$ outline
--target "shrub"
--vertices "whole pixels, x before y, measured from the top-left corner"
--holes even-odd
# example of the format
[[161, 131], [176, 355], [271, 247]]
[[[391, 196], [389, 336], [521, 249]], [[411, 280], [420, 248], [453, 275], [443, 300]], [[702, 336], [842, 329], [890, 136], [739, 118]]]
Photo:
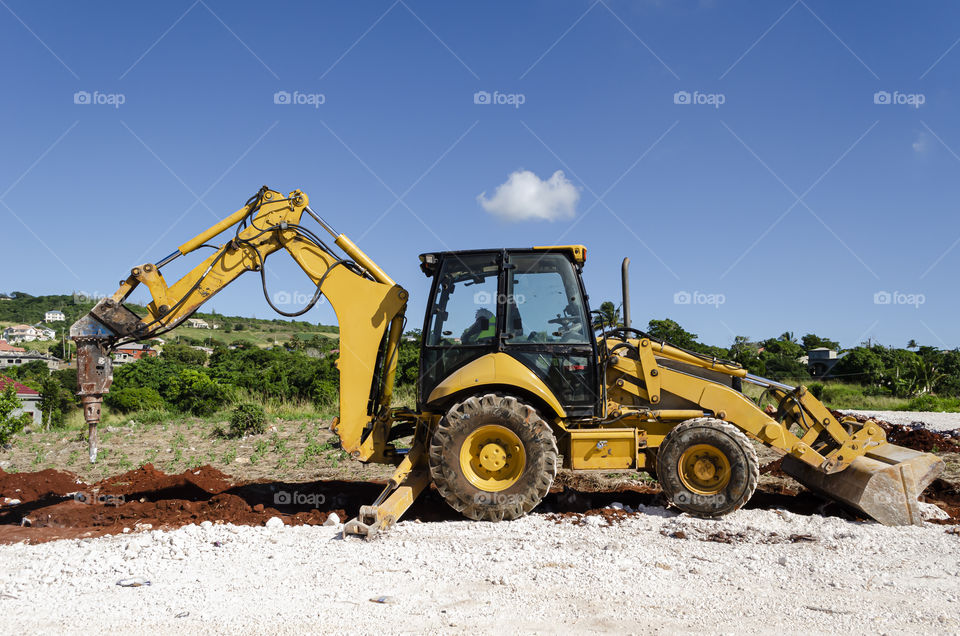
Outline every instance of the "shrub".
[[207, 355], [203, 351], [195, 349], [187, 345], [173, 344], [169, 344], [164, 347], [162, 356], [171, 362], [178, 362], [192, 366], [203, 366], [207, 361]]
[[156, 410], [163, 409], [165, 405], [163, 399], [157, 390], [149, 387], [124, 388], [107, 393], [104, 398], [105, 403], [110, 407], [122, 413], [128, 413], [138, 411]]
[[178, 410], [200, 416], [207, 416], [212, 414], [226, 402], [228, 396], [225, 388], [212, 379], [204, 372], [192, 369], [183, 369], [171, 382], [166, 393], [168, 401]]
[[960, 412], [960, 399], [956, 398], [946, 398], [928, 394], [915, 398], [911, 400], [899, 410], [914, 411], [947, 412]]
[[246, 435], [259, 434], [263, 433], [266, 429], [266, 414], [262, 406], [250, 403], [245, 403], [237, 406], [233, 409], [230, 418], [230, 435], [233, 437], [242, 437]]
[[16, 388], [11, 383], [0, 395], [0, 445], [6, 444], [11, 437], [22, 429], [33, 420], [29, 413], [22, 413], [18, 415], [12, 415], [13, 412], [21, 408], [20, 400], [17, 397]]
[[862, 403], [864, 395], [862, 386], [847, 384], [826, 384], [821, 391], [821, 401], [827, 402], [836, 408], [854, 408]]
[[889, 387], [877, 385], [868, 385], [863, 388], [863, 394], [867, 396], [878, 397], [884, 397], [893, 396], [894, 392]]
[[809, 391], [816, 399], [820, 400], [824, 390], [824, 384], [820, 382], [814, 382], [807, 385]]

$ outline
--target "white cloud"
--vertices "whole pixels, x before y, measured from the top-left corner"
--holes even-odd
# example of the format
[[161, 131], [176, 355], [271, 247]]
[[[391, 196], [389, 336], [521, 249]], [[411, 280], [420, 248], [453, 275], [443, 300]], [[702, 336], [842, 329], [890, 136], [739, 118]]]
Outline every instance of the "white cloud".
[[918, 133], [916, 140], [912, 143], [912, 147], [915, 152], [919, 154], [926, 153], [930, 147], [930, 141], [928, 135], [922, 131]]
[[546, 182], [529, 170], [514, 171], [504, 183], [498, 186], [492, 197], [488, 199], [485, 191], [476, 198], [486, 211], [507, 221], [546, 220], [552, 221], [573, 218], [580, 195], [579, 190], [567, 179], [562, 171], [558, 170]]

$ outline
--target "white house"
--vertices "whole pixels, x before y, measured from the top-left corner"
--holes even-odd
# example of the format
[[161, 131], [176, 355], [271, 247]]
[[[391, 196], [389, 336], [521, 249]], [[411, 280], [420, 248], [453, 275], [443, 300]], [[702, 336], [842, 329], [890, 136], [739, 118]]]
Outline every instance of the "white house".
[[43, 326], [42, 323], [34, 326], [40, 333], [38, 340], [42, 341], [53, 340], [56, 336], [56, 331], [48, 327]]
[[20, 342], [30, 342], [40, 340], [42, 336], [40, 330], [32, 326], [24, 324], [7, 327], [3, 332], [3, 339], [12, 345]]
[[44, 321], [48, 323], [65, 321], [65, 316], [63, 312], [58, 310], [50, 310], [45, 313]]
[[192, 328], [201, 329], [210, 329], [210, 325], [203, 319], [189, 318], [187, 321], [187, 325]]

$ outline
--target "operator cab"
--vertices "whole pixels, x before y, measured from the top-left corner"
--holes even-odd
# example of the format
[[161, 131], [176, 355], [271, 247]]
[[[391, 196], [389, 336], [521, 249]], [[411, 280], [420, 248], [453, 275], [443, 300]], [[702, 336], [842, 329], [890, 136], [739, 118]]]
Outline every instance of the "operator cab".
[[581, 276], [586, 250], [583, 246], [557, 246], [519, 249], [487, 250], [429, 253], [420, 255], [422, 271], [434, 279], [423, 326], [418, 397], [418, 406], [423, 409], [433, 389], [446, 378], [468, 363], [490, 353], [505, 352], [532, 371], [544, 382], [571, 417], [595, 416], [598, 398], [597, 353]]

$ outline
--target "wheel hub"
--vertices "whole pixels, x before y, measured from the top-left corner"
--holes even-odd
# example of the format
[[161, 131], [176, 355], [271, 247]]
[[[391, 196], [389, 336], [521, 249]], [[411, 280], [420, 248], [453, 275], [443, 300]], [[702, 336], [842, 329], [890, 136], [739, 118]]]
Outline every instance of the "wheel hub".
[[506, 465], [507, 453], [505, 449], [497, 442], [485, 444], [480, 452], [480, 465], [485, 469], [491, 472], [495, 472], [501, 469]]
[[488, 492], [498, 492], [508, 488], [518, 481], [526, 465], [526, 458], [522, 442], [512, 430], [500, 425], [483, 425], [471, 432], [464, 441], [460, 450], [460, 466], [463, 474], [472, 485], [481, 490]]
[[720, 449], [710, 444], [698, 444], [689, 447], [681, 454], [678, 464], [678, 470], [681, 481], [686, 488], [695, 493], [703, 495], [713, 495], [722, 491], [729, 482], [731, 474], [730, 461]]
[[705, 481], [713, 479], [716, 473], [716, 468], [713, 463], [706, 459], [700, 459], [697, 460], [694, 466], [694, 472], [698, 479]]

